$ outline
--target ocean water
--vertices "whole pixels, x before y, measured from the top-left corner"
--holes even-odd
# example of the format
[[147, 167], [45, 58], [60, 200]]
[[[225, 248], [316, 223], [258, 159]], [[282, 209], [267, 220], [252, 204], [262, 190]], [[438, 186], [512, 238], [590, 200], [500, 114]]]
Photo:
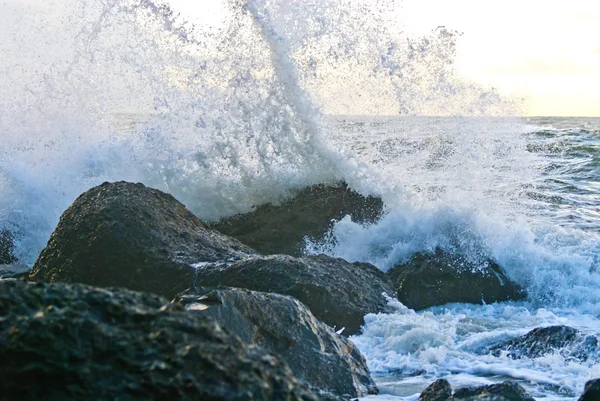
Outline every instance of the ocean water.
[[600, 143], [600, 118], [543, 118], [369, 117], [327, 117], [338, 145], [377, 166], [382, 178], [372, 184], [385, 197], [388, 212], [379, 223], [363, 226], [345, 218], [337, 223], [324, 243], [307, 243], [307, 252], [324, 253], [354, 261], [367, 261], [384, 270], [420, 251], [440, 248], [465, 255], [476, 263], [489, 257], [499, 263], [512, 279], [524, 286], [529, 294], [527, 301], [482, 305], [452, 304], [415, 312], [392, 300], [396, 313], [367, 316], [363, 334], [352, 338], [364, 354], [380, 388], [391, 399], [416, 399], [421, 391], [437, 378], [447, 378], [454, 388], [512, 380], [518, 381], [537, 399], [578, 399], [586, 381], [600, 376], [599, 353], [594, 349], [583, 362], [559, 350], [540, 357], [514, 360], [505, 355], [493, 356], [488, 350], [492, 346], [522, 335], [535, 328], [556, 325], [568, 325], [594, 337], [600, 334], [598, 251], [600, 237], [598, 233], [598, 147]]
[[518, 379], [537, 399], [576, 399], [586, 380], [600, 376], [597, 350], [584, 361], [561, 356], [559, 351], [538, 358], [514, 360], [490, 355], [488, 347], [542, 326], [564, 324], [596, 336], [600, 335], [599, 215], [600, 118], [524, 118], [521, 102], [461, 78], [453, 69], [454, 53], [461, 40], [449, 29], [440, 28], [421, 38], [402, 32], [402, 9], [395, 1], [287, 0], [223, 1], [220, 22], [208, 26], [192, 25], [165, 4], [146, 0], [58, 0], [51, 3], [4, 2], [0, 10], [0, 128], [0, 228], [14, 232], [19, 262], [31, 265], [45, 245], [61, 214], [81, 192], [106, 180], [138, 181], [173, 194], [205, 221], [250, 211], [253, 205], [281, 200], [307, 185], [345, 180], [356, 191], [383, 197], [387, 214], [374, 225], [359, 225], [347, 217], [337, 223], [322, 243], [306, 242], [305, 253], [324, 253], [355, 261], [367, 261], [385, 270], [421, 251], [440, 248], [467, 256], [474, 264], [492, 258], [530, 294], [525, 302], [487, 305], [445, 305], [417, 313], [390, 299], [396, 313], [367, 316], [363, 334], [352, 338], [364, 354], [383, 394], [376, 399], [413, 399], [436, 378], [446, 377], [454, 387]]

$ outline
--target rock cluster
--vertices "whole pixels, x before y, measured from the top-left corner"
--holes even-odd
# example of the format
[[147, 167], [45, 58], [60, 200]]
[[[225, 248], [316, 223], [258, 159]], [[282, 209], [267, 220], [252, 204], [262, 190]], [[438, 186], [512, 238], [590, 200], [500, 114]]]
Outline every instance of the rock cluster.
[[124, 399], [138, 400], [157, 399], [200, 400], [319, 400], [304, 384], [297, 380], [284, 362], [256, 346], [244, 343], [211, 319], [199, 317], [186, 313], [179, 304], [169, 304], [167, 300], [157, 296], [120, 289], [101, 289], [75, 284], [36, 284], [14, 280], [0, 282], [0, 386], [4, 400]]
[[377, 313], [386, 310], [386, 300], [382, 294], [386, 293], [391, 296], [393, 291], [385, 274], [380, 270], [369, 264], [363, 263], [350, 263], [342, 259], [331, 258], [324, 255], [297, 258], [285, 255], [249, 257], [234, 264], [217, 266], [206, 265], [198, 269], [196, 277], [196, 285], [200, 287], [217, 287], [224, 286], [244, 288], [257, 291], [270, 292], [292, 296], [304, 303], [318, 319], [337, 329], [344, 329], [343, 334], [350, 335], [358, 333], [364, 322], [364, 316], [369, 313]]
[[[172, 297], [189, 288], [209, 287], [222, 288], [190, 303], [190, 294], [181, 296], [188, 304], [187, 316], [202, 315], [203, 319], [227, 328], [234, 338], [250, 347], [259, 347], [262, 353], [281, 359], [295, 380], [321, 399], [338, 400], [378, 393], [363, 358], [354, 344], [314, 317], [311, 308], [326, 322], [336, 326], [347, 325], [350, 333], [358, 332], [365, 313], [384, 311], [386, 304], [383, 293], [392, 291], [384, 274], [371, 265], [349, 262], [324, 256], [300, 258], [282, 255], [270, 257], [259, 256], [255, 250], [207, 226], [171, 196], [139, 184], [119, 182], [103, 184], [82, 194], [63, 215], [47, 246], [38, 259], [30, 276], [31, 280], [44, 280], [54, 283], [80, 283], [102, 287], [120, 287]], [[152, 333], [152, 327], [141, 326], [129, 337], [120, 338], [117, 334], [103, 341], [123, 343], [144, 332]], [[52, 365], [50, 354], [39, 356], [43, 364]], [[81, 302], [72, 298], [75, 304], [82, 306], [83, 320], [89, 314]], [[264, 292], [248, 291], [224, 286], [253, 288]], [[284, 295], [293, 295], [307, 303], [308, 307], [296, 299]], [[76, 323], [78, 319], [75, 311], [70, 316]], [[242, 375], [244, 369], [255, 369], [249, 366], [239, 368]], [[109, 352], [120, 353], [118, 346]], [[246, 399], [262, 399], [253, 395]]]
[[[344, 184], [335, 187], [315, 186], [300, 192], [298, 196], [279, 205], [261, 205], [253, 212], [207, 226], [170, 195], [135, 183], [105, 183], [82, 194], [65, 212], [28, 278], [56, 284], [34, 284], [17, 281], [0, 281], [0, 361], [0, 379], [7, 399], [116, 398], [221, 399], [230, 400], [342, 400], [378, 393], [361, 353], [344, 335], [359, 334], [365, 313], [387, 312], [386, 296], [397, 292], [400, 300], [411, 308], [421, 309], [450, 302], [491, 302], [522, 298], [525, 294], [491, 261], [485, 270], [473, 270], [461, 257], [441, 252], [416, 255], [412, 260], [385, 273], [366, 263], [353, 263], [323, 255], [302, 256], [304, 237], [320, 238], [336, 220], [350, 214], [354, 221], [371, 222], [380, 218], [384, 209], [381, 199], [359, 195]], [[448, 384], [442, 382], [424, 392], [421, 398], [435, 400], [464, 397], [507, 397], [491, 389], [478, 393], [452, 392]], [[10, 257], [12, 240], [4, 234], [0, 235], [0, 257]], [[172, 304], [160, 296], [177, 299]], [[517, 349], [509, 343], [504, 349]]]

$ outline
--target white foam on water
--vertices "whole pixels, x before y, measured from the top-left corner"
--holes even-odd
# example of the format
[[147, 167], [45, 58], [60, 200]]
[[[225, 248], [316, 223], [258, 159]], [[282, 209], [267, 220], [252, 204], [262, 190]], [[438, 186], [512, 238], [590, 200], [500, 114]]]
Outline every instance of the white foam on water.
[[351, 338], [366, 356], [370, 370], [376, 375], [390, 375], [398, 379], [395, 383], [389, 379], [382, 380], [382, 390], [402, 395], [401, 391], [393, 389], [416, 388], [421, 391], [437, 378], [447, 378], [455, 388], [490, 384], [506, 380], [516, 380], [526, 387], [533, 396], [566, 399], [578, 396], [587, 380], [594, 378], [600, 373], [598, 362], [600, 355], [597, 350], [591, 353], [588, 360], [582, 361], [560, 355], [557, 351], [535, 358], [512, 359], [505, 355], [495, 356], [488, 351], [490, 347], [525, 334], [533, 328], [554, 325], [567, 325], [579, 328], [583, 333], [598, 335], [598, 319], [588, 315], [552, 312], [545, 309], [536, 309], [526, 303], [507, 303], [481, 306], [458, 304], [435, 308], [417, 313], [397, 302], [392, 301], [396, 313], [367, 315], [363, 333]]

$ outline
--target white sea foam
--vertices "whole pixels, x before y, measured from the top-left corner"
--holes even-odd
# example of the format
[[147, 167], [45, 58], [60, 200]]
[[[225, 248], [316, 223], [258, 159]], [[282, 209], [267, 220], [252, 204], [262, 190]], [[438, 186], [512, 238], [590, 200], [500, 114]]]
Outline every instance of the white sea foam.
[[351, 338], [367, 357], [369, 367], [375, 375], [387, 374], [397, 378], [395, 383], [389, 379], [383, 380], [382, 388], [395, 394], [394, 387], [416, 387], [420, 392], [436, 378], [447, 378], [455, 388], [476, 385], [483, 385], [505, 380], [516, 380], [526, 387], [534, 397], [569, 398], [580, 394], [586, 381], [598, 375], [598, 362], [600, 355], [597, 351], [590, 354], [586, 362], [562, 356], [556, 352], [535, 358], [512, 359], [504, 355], [494, 356], [487, 350], [492, 346], [525, 334], [535, 327], [566, 324], [597, 335], [598, 331], [598, 320], [591, 316], [555, 313], [542, 309], [536, 309], [526, 302], [480, 306], [459, 304], [440, 307], [418, 313], [396, 304], [396, 313], [367, 315], [363, 334]]

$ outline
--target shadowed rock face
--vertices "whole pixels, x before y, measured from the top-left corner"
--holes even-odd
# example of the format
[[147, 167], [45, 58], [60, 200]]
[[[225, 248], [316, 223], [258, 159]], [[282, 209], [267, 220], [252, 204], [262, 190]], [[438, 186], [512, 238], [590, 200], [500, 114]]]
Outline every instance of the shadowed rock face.
[[305, 304], [318, 319], [337, 329], [345, 328], [343, 335], [351, 335], [359, 332], [366, 314], [386, 311], [387, 302], [383, 295], [384, 292], [391, 296], [393, 291], [385, 274], [374, 266], [364, 263], [350, 263], [342, 259], [333, 258], [323, 255], [300, 258], [282, 255], [252, 256], [231, 265], [213, 266], [207, 265], [197, 270], [196, 285], [202, 287], [218, 287], [223, 286], [244, 288], [253, 290], [293, 296]]
[[459, 400], [472, 399], [476, 396], [487, 395], [491, 395], [503, 397], [507, 401], [535, 401], [526, 391], [522, 386], [514, 382], [505, 381], [501, 383], [486, 386], [457, 389], [452, 398], [455, 400]]
[[524, 388], [517, 383], [506, 381], [501, 383], [485, 386], [457, 389], [452, 396], [452, 389], [449, 382], [443, 378], [434, 382], [421, 393], [418, 401], [513, 401], [535, 401], [526, 391]]
[[600, 379], [594, 379], [586, 382], [585, 388], [583, 393], [579, 399], [579, 401], [595, 401], [600, 400]]
[[231, 288], [233, 289], [215, 290], [203, 296], [191, 293], [185, 294], [179, 299], [190, 313], [214, 318], [218, 323], [234, 332], [247, 344], [257, 344], [273, 354], [281, 357], [290, 367], [295, 376], [307, 382], [321, 399], [340, 400], [378, 393], [375, 384], [371, 378], [364, 358], [352, 342], [332, 331], [329, 327], [317, 320], [303, 304], [291, 297]]
[[171, 297], [188, 288], [192, 283], [194, 271], [189, 265], [198, 262], [208, 262], [239, 259], [255, 252], [242, 244], [207, 227], [172, 196], [140, 184], [117, 182], [103, 184], [84, 193], [65, 211], [47, 246], [38, 259], [30, 276], [34, 280], [43, 280], [51, 282], [76, 282], [99, 286], [119, 286]]
[[414, 256], [409, 262], [392, 268], [388, 273], [400, 301], [407, 306], [415, 310], [419, 310], [448, 303], [459, 302], [478, 304], [499, 302], [524, 299], [527, 295], [518, 285], [510, 280], [499, 266], [490, 260], [482, 267], [474, 265], [463, 257], [445, 252], [437, 249], [435, 253], [421, 253]]
[[0, 385], [3, 400], [121, 399], [142, 400], [152, 399], [205, 400], [318, 400], [313, 393], [293, 376], [287, 365], [260, 348], [246, 345], [209, 318], [194, 316], [184, 311], [180, 304], [168, 304], [166, 299], [147, 294], [118, 289], [107, 290], [79, 285], [28, 283], [20, 281], [0, 281]]
[[264, 254], [285, 254], [295, 256], [300, 256], [305, 243], [304, 238], [309, 237], [319, 240], [332, 226], [332, 220], [339, 220], [348, 215], [352, 216], [353, 221], [362, 222], [373, 222], [379, 220], [383, 212], [383, 203], [381, 199], [369, 196], [365, 197], [349, 189], [346, 184], [342, 183], [338, 186], [316, 185], [305, 189], [291, 199], [285, 201], [280, 205], [267, 204], [258, 206], [255, 211], [223, 220], [211, 226], [217, 230], [238, 240]]
[[426, 388], [421, 394], [418, 401], [447, 401], [452, 395], [452, 389], [450, 384], [447, 380], [443, 379], [439, 379]]
[[510, 358], [517, 359], [523, 357], [533, 358], [542, 356], [552, 352], [557, 352], [566, 358], [573, 358], [583, 361], [587, 360], [591, 352], [598, 350], [598, 339], [592, 335], [586, 335], [575, 329], [567, 326], [549, 326], [551, 327], [536, 328], [525, 335], [521, 337], [510, 340], [495, 346], [490, 349], [493, 355], [498, 356], [505, 351]]

